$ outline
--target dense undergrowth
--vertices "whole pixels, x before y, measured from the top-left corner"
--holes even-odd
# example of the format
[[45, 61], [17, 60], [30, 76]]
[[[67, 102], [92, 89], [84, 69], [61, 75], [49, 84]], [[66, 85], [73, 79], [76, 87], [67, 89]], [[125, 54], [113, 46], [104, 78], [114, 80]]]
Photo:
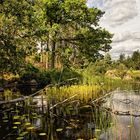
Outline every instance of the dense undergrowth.
[[[139, 73], [139, 71], [129, 70], [130, 71], [115, 69], [117, 70], [110, 70], [109, 74], [107, 74], [107, 72], [103, 74], [96, 70], [91, 66], [87, 68], [83, 69], [64, 68], [62, 69], [44, 70], [37, 68], [30, 64], [29, 64], [20, 75], [16, 76], [6, 75], [5, 78], [6, 79], [12, 82], [12, 81], [16, 81], [17, 85], [19, 84], [26, 85], [30, 85], [31, 81], [35, 81], [37, 85], [41, 88], [45, 87], [47, 85], [51, 85], [51, 87], [47, 89], [47, 98], [50, 99], [54, 99], [55, 97], [55, 102], [62, 101], [75, 95], [77, 95], [73, 98], [78, 99], [82, 101], [87, 102], [91, 100], [95, 99], [106, 93], [111, 91], [114, 90], [119, 87], [120, 88], [127, 86], [134, 82], [139, 82], [140, 71]], [[126, 79], [122, 78], [125, 76], [129, 76], [130, 79]]]

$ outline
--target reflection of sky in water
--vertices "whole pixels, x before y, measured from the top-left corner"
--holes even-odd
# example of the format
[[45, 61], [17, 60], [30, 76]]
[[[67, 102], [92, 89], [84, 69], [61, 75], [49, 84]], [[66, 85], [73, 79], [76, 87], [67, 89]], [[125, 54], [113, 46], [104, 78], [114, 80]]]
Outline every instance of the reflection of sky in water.
[[[139, 140], [140, 138], [140, 116], [136, 117], [125, 115], [117, 115], [113, 114], [112, 116], [113, 126], [112, 128], [108, 129], [108, 131], [102, 134], [100, 138], [100, 140]], [[120, 91], [116, 91], [110, 98], [105, 105], [105, 106], [110, 108], [114, 111], [122, 112], [131, 111], [129, 112], [135, 115], [140, 115], [140, 97], [139, 95], [132, 92], [131, 93]]]
[[36, 96], [33, 98], [33, 102], [36, 103], [37, 106], [40, 107], [41, 107], [43, 103], [44, 106], [47, 106], [47, 103], [46, 96], [42, 95], [44, 96], [41, 95], [37, 95], [39, 96]]

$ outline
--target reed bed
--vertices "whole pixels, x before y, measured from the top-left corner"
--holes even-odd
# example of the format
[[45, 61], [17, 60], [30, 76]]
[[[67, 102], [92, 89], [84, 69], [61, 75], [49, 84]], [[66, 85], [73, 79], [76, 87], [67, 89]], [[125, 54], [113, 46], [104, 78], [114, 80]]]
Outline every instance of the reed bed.
[[75, 95], [74, 99], [76, 99], [87, 102], [91, 100], [95, 99], [100, 96], [103, 92], [102, 88], [100, 87], [102, 86], [96, 85], [73, 85], [69, 87], [65, 86], [57, 88], [58, 87], [54, 87], [47, 89], [47, 96], [48, 100], [50, 99], [54, 99], [58, 101], [62, 101], [67, 98], [69, 98]]

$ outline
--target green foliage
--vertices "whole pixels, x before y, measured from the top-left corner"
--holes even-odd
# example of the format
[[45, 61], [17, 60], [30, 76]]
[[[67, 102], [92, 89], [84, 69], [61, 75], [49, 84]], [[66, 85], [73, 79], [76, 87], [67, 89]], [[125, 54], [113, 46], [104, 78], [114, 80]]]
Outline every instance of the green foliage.
[[85, 75], [89, 75], [89, 77], [92, 76], [96, 75], [97, 76], [104, 75], [105, 74], [107, 70], [111, 69], [112, 62], [110, 54], [106, 53], [108, 54], [104, 54], [106, 55], [101, 59], [99, 59], [94, 63], [90, 63], [86, 69], [85, 67], [84, 71], [83, 69], [84, 73], [88, 73]]
[[[84, 65], [88, 62], [94, 61], [102, 56], [100, 52], [100, 51], [104, 51], [105, 52], [111, 49], [110, 45], [112, 36], [109, 32], [104, 29], [100, 28], [98, 24], [100, 18], [103, 14], [103, 12], [96, 8], [88, 8], [85, 0], [67, 0], [63, 1], [55, 0], [46, 0], [45, 3], [45, 14], [46, 26], [48, 29], [48, 38], [47, 42], [51, 42], [48, 47], [50, 52], [51, 57], [50, 58], [50, 68], [54, 68], [55, 64], [54, 66], [56, 56], [56, 52], [61, 58], [61, 62], [65, 65], [70, 64], [74, 65], [79, 63], [80, 66]], [[69, 55], [64, 55], [67, 49], [72, 49]], [[72, 56], [74, 59], [69, 60]], [[93, 26], [95, 26], [95, 30], [94, 28]]]
[[15, 0], [6, 0], [1, 3], [0, 7], [1, 11], [0, 16], [0, 58], [0, 72], [6, 72], [19, 73], [25, 65], [25, 61], [26, 57], [32, 54], [32, 52], [36, 51], [35, 47], [37, 44], [36, 40], [37, 36], [35, 34], [35, 30], [37, 30], [40, 20], [39, 20], [37, 12], [38, 11], [40, 10], [39, 6], [32, 1], [28, 1], [20, 0], [19, 1]]
[[53, 85], [61, 83], [60, 84], [60, 85], [73, 84], [78, 83], [82, 80], [82, 76], [78, 73], [71, 69], [66, 68], [62, 70], [52, 69], [54, 70], [50, 70], [44, 71], [46, 70], [40, 70], [34, 67], [33, 65], [29, 64], [25, 70], [20, 77], [21, 77], [20, 80], [23, 84], [24, 83], [28, 82], [34, 79], [35, 80], [41, 85], [44, 86], [44, 85], [53, 84]]
[[129, 72], [131, 73], [130, 74], [135, 81], [140, 81], [140, 70], [134, 70], [136, 71], [133, 70]]
[[20, 79], [24, 82], [29, 81], [33, 79], [36, 79], [37, 73], [40, 71], [38, 69], [31, 64], [27, 64], [25, 69], [24, 70], [20, 75]]
[[136, 70], [140, 70], [140, 52], [138, 51], [134, 51], [132, 57], [131, 56], [132, 62], [133, 60], [132, 67]]
[[124, 66], [125, 64], [125, 67], [129, 68], [127, 69], [140, 70], [140, 53], [137, 49], [137, 51], [134, 51], [132, 55], [133, 56], [129, 56], [126, 58], [124, 54], [121, 54], [119, 59], [120, 60], [116, 61], [115, 65], [116, 64], [115, 66], [117, 67], [121, 62]]
[[[62, 70], [62, 71], [54, 69], [53, 70], [41, 72], [39, 77], [40, 83], [44, 84], [48, 84], [47, 83], [48, 78], [50, 80], [50, 84], [55, 84], [53, 85], [58, 84], [62, 85], [65, 84], [63, 85], [69, 84], [67, 85], [72, 84], [74, 84], [80, 82], [82, 78], [82, 76], [73, 70], [66, 68]], [[68, 79], [74, 79], [72, 80], [68, 81], [70, 80]]]
[[43, 86], [46, 85], [53, 83], [52, 82], [51, 76], [51, 72], [49, 71], [42, 71], [38, 73], [37, 72], [36, 80], [39, 84]]
[[[20, 0], [9, 0], [1, 2], [0, 8], [2, 11], [0, 14], [0, 31], [1, 29], [0, 36], [1, 40], [0, 41], [0, 73], [6, 72], [19, 73], [21, 76], [21, 80], [25, 81], [29, 81], [33, 79], [42, 84], [58, 83], [67, 79], [78, 78], [78, 81], [74, 81], [71, 83], [77, 83], [82, 79], [80, 74], [71, 69], [71, 67], [84, 68], [88, 66], [90, 62], [94, 62], [98, 59], [101, 59], [103, 56], [101, 52], [106, 52], [111, 49], [110, 42], [111, 44], [112, 35], [106, 30], [100, 27], [98, 23], [104, 12], [96, 8], [89, 8], [87, 5], [85, 0], [64, 0], [66, 1], [58, 0], [37, 0], [33, 1], [27, 0], [28, 1]], [[42, 62], [39, 55], [37, 55], [37, 45], [41, 43], [41, 53], [46, 55], [45, 59], [46, 67], [48, 64], [49, 70], [47, 71], [42, 71], [37, 69], [33, 66], [28, 64], [26, 67], [32, 55], [38, 61]], [[64, 69], [62, 70], [55, 70], [56, 59], [57, 56]], [[99, 67], [105, 62], [101, 62], [101, 65], [96, 68], [99, 73], [105, 73], [107, 65], [103, 68]], [[110, 64], [108, 58], [105, 63]]]

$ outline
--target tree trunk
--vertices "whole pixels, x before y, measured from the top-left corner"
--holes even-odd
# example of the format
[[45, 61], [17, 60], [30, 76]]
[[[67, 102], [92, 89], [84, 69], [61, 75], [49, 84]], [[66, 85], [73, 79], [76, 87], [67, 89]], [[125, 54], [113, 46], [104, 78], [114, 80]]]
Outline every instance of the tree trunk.
[[55, 55], [56, 43], [55, 41], [52, 41], [52, 46], [51, 50], [52, 48], [51, 53], [51, 63], [50, 68], [53, 69], [55, 68]]
[[45, 67], [47, 70], [49, 65], [47, 64], [49, 63], [48, 58], [48, 52], [46, 52], [45, 55]]

